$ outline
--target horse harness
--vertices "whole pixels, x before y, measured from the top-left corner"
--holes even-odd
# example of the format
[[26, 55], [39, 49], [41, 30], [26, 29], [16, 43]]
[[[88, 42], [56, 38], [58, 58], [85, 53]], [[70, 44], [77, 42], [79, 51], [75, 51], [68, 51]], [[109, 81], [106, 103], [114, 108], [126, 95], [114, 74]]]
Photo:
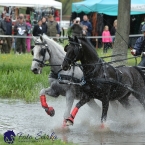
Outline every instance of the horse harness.
[[[75, 84], [75, 83], [77, 84], [81, 82], [81, 80], [77, 78], [74, 77], [74, 72], [75, 66], [73, 66], [73, 72], [71, 76], [69, 75], [64, 75], [59, 73], [63, 70], [61, 68], [56, 74], [52, 69], [50, 74], [49, 77], [50, 78], [58, 79], [60, 84], [67, 84], [63, 82], [63, 80], [67, 80]], [[35, 45], [40, 45], [41, 47], [40, 53], [39, 51], [40, 55], [44, 56], [43, 57], [43, 60], [41, 61], [37, 59], [34, 58], [33, 61], [36, 61], [40, 63], [40, 65], [38, 66], [42, 67], [47, 66], [47, 63], [46, 65], [44, 59], [45, 61], [45, 55], [46, 51], [48, 52], [50, 57], [51, 57], [51, 54], [48, 46], [46, 42], [41, 42], [43, 43], [37, 42], [36, 41]], [[44, 48], [41, 46], [45, 46], [45, 48]], [[33, 52], [32, 50], [32, 54], [33, 56]], [[51, 66], [50, 64], [49, 66]], [[68, 84], [70, 84], [69, 82]]]
[[[64, 51], [67, 52], [67, 45], [68, 47], [70, 43], [71, 44], [74, 44], [75, 48], [74, 46], [74, 50], [75, 56], [74, 61], [73, 61], [69, 58], [65, 56], [64, 60], [68, 62], [70, 62], [74, 65], [79, 55], [79, 53], [82, 49], [82, 45], [79, 39], [79, 43], [74, 43], [76, 42], [69, 41], [69, 44], [68, 44], [64, 47]], [[78, 46], [78, 47], [77, 48], [77, 46]], [[82, 68], [81, 67], [81, 69], [82, 69]]]
[[[98, 61], [95, 65], [93, 64], [83, 64], [86, 65], [93, 65], [95, 66], [93, 70], [86, 76], [83, 78], [82, 79], [80, 83], [77, 83], [77, 85], [79, 85], [83, 87], [85, 85], [90, 86], [87, 84], [89, 81], [89, 84], [93, 84], [94, 82], [94, 86], [95, 85], [99, 83], [102, 84], [117, 85], [116, 89], [116, 91], [119, 86], [125, 88], [129, 90], [130, 92], [135, 93], [141, 96], [143, 95], [139, 93], [141, 92], [138, 92], [136, 91], [126, 84], [124, 84], [121, 82], [122, 78], [122, 73], [121, 71], [105, 62], [104, 62], [100, 57], [99, 62]], [[75, 60], [71, 60], [70, 58], [65, 57], [65, 60], [69, 62], [70, 61], [73, 65], [77, 59], [78, 55], [79, 57], [79, 52], [80, 52], [82, 48], [82, 44], [78, 44], [78, 43], [70, 41], [69, 40], [69, 44], [67, 45], [65, 46], [64, 50], [67, 51], [67, 47], [70, 44], [74, 44], [75, 45], [74, 50], [75, 55], [76, 55], [74, 59]], [[97, 69], [97, 65], [100, 65], [101, 63], [103, 70], [103, 78], [93, 78], [93, 76]], [[107, 70], [106, 66], [108, 65], [114, 69], [116, 75], [116, 79], [112, 79], [108, 78], [107, 74]], [[80, 41], [78, 38], [79, 42], [80, 43]], [[76, 47], [79, 46], [78, 48]], [[72, 84], [71, 82], [70, 84]]]
[[[43, 58], [42, 61], [41, 61], [37, 59], [33, 58], [33, 61], [36, 61], [40, 63], [40, 65], [38, 66], [43, 67], [45, 66], [45, 58], [46, 50], [48, 52], [50, 57], [51, 57], [50, 53], [50, 49], [49, 51], [48, 46], [46, 42], [41, 42], [43, 43], [36, 42], [35, 45], [40, 45], [41, 47], [41, 49], [39, 53], [40, 53], [40, 56], [41, 54]], [[32, 54], [33, 56], [33, 52], [32, 50]], [[43, 47], [44, 46], [46, 47]]]

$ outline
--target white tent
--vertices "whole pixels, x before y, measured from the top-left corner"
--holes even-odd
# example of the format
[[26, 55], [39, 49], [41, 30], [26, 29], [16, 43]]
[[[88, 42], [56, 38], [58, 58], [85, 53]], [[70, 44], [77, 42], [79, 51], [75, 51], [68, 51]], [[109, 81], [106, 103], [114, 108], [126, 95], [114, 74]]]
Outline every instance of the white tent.
[[25, 1], [15, 0], [2, 0], [4, 1], [0, 2], [0, 6], [10, 6], [25, 7], [52, 7], [52, 6], [58, 9], [62, 10], [62, 3], [57, 1], [51, 0], [29, 0]]
[[36, 8], [41, 7], [53, 7], [57, 9], [60, 9], [60, 24], [61, 26], [62, 16], [62, 3], [57, 1], [51, 0], [22, 0], [24, 1], [20, 0], [22, 1], [18, 0], [2, 0], [4, 1], [0, 2], [0, 6], [9, 6], [24, 7], [38, 7]]

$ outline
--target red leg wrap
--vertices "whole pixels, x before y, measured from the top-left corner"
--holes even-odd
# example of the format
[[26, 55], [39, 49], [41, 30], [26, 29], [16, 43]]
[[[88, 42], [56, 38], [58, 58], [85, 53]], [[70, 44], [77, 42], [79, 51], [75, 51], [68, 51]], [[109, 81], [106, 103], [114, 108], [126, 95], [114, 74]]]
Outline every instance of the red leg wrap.
[[43, 107], [48, 115], [53, 116], [54, 116], [55, 112], [56, 111], [52, 108], [54, 107], [48, 107], [48, 104], [46, 103], [46, 99], [45, 95], [41, 95], [43, 96], [40, 96], [40, 99], [42, 107]]
[[75, 107], [72, 112], [71, 115], [67, 120], [72, 121], [70, 122], [74, 123], [74, 119], [78, 111], [78, 109], [79, 108]]
[[53, 107], [47, 107], [49, 108], [45, 110], [47, 114], [51, 116], [51, 117], [55, 115], [55, 109], [54, 111]]
[[79, 108], [75, 107], [72, 112], [71, 115], [74, 119], [78, 111], [78, 109]]
[[44, 95], [40, 96], [40, 99], [42, 107], [47, 108], [48, 108], [48, 104], [46, 102], [46, 97], [47, 96]]

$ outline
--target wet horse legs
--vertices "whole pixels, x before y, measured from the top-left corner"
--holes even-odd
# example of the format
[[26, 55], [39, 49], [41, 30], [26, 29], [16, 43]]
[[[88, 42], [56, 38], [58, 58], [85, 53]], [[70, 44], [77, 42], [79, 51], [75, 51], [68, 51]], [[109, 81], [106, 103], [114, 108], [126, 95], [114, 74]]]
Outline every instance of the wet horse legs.
[[72, 125], [73, 125], [74, 121], [74, 119], [80, 107], [84, 105], [85, 104], [90, 101], [90, 98], [88, 97], [83, 97], [76, 105], [76, 106], [71, 113], [70, 117], [68, 118], [66, 124], [67, 126]]
[[[40, 101], [42, 106], [45, 110], [48, 115], [53, 116], [54, 116], [55, 112], [55, 109], [54, 111], [53, 107], [48, 106], [47, 101], [46, 103], [46, 98], [45, 93], [46, 95], [45, 89], [42, 89], [40, 92]], [[47, 88], [46, 90], [48, 91]]]

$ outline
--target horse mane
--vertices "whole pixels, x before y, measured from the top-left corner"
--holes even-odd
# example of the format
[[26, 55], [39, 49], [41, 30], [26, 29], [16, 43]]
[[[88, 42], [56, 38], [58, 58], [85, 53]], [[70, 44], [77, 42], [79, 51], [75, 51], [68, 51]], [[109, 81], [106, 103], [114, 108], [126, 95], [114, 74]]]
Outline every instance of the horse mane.
[[144, 85], [145, 83], [145, 78], [144, 74], [140, 68], [136, 66], [133, 67], [139, 72], [143, 79], [144, 81]]
[[50, 39], [47, 35], [43, 34], [43, 37], [45, 41], [49, 43], [49, 45], [53, 47], [53, 48], [51, 49], [56, 48], [56, 50], [60, 50], [58, 51], [62, 53], [61, 54], [64, 56], [65, 54], [63, 46], [62, 46], [58, 43], [52, 39]]
[[83, 41], [83, 44], [84, 42], [87, 46], [88, 44], [90, 49], [91, 48], [90, 50], [94, 51], [94, 52], [97, 56], [98, 57], [99, 57], [97, 51], [96, 53], [96, 48], [94, 47], [90, 41], [91, 40], [86, 39], [88, 38], [83, 37], [79, 39]]

